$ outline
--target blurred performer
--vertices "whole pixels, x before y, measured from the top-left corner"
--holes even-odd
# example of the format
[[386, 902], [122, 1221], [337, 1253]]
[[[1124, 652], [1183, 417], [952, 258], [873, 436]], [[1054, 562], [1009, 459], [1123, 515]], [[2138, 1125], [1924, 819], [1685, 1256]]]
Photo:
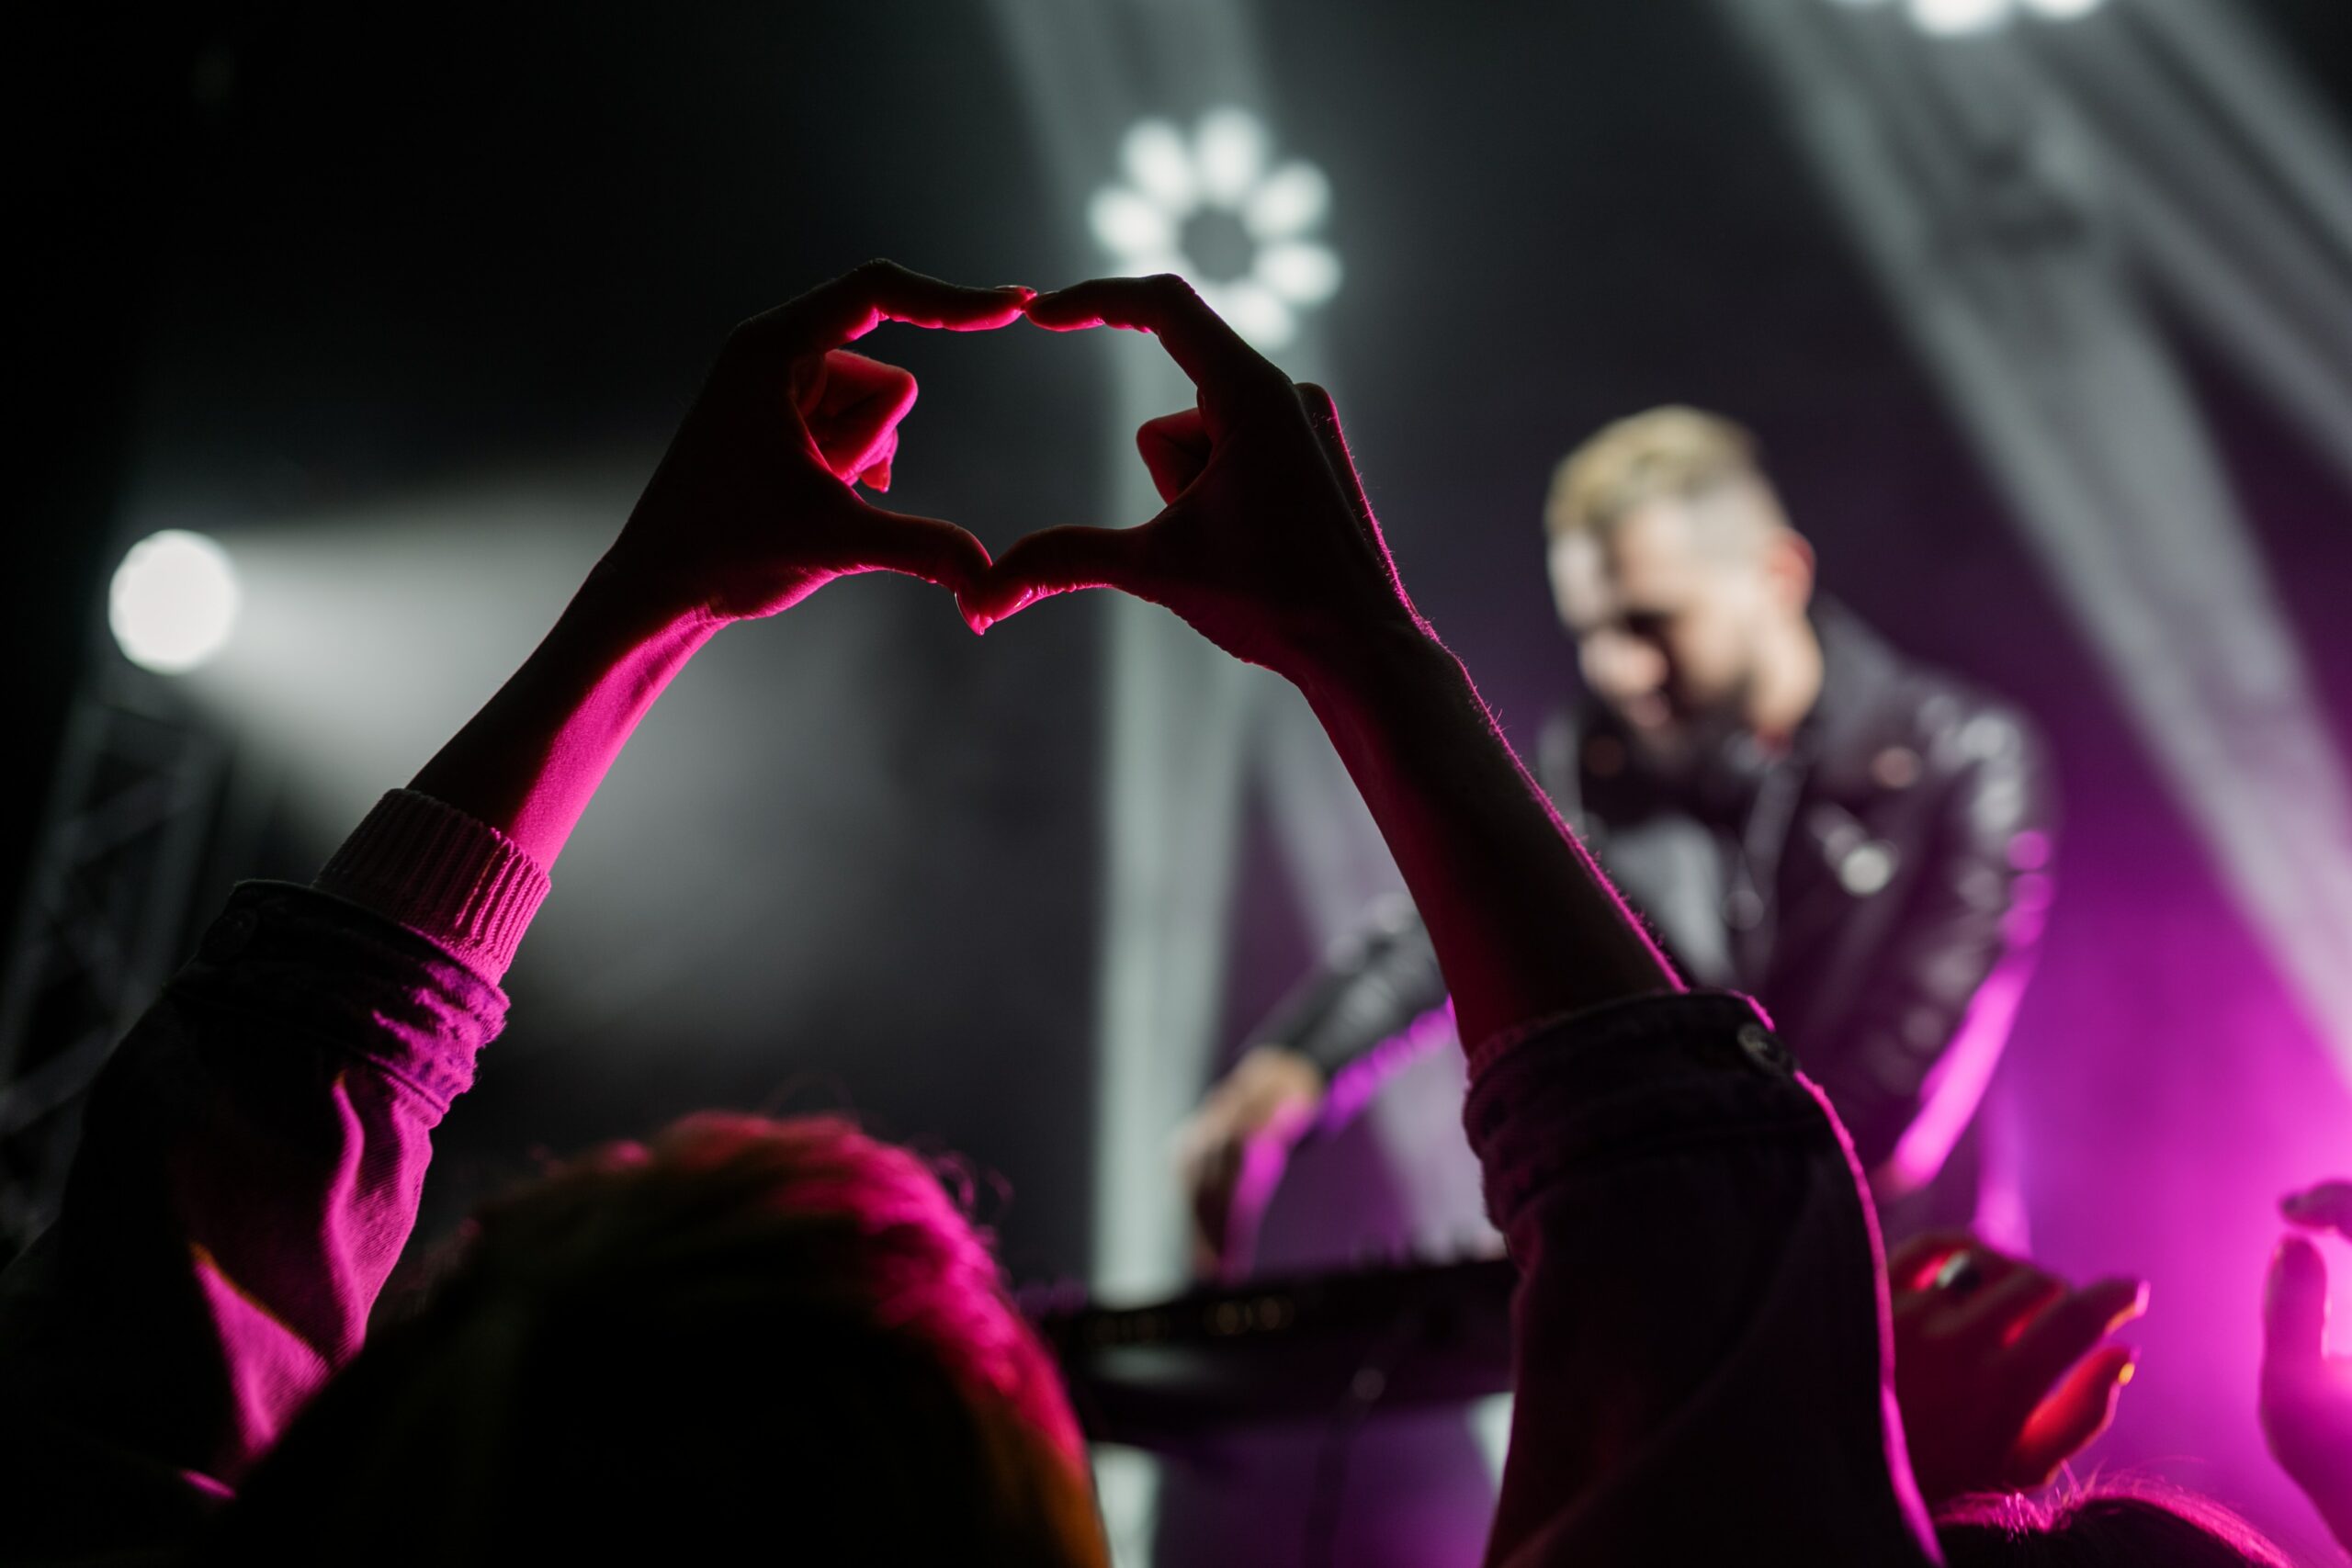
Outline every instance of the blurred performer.
[[[1541, 782], [1694, 983], [1745, 990], [1761, 998], [1848, 1126], [1890, 1235], [2001, 1220], [1979, 1212], [1984, 1158], [1973, 1115], [2005, 1041], [2046, 906], [2052, 794], [2041, 748], [2018, 712], [1899, 655], [1844, 610], [1814, 601], [1814, 552], [1788, 521], [1744, 429], [1699, 411], [1668, 406], [1609, 425], [1560, 465], [1546, 506], [1550, 581], [1563, 624], [1576, 641], [1587, 699], [1553, 716], [1539, 748]], [[1207, 1266], [1245, 1268], [1255, 1215], [1293, 1147], [1316, 1128], [1340, 1122], [1419, 1042], [1444, 1036], [1426, 1016], [1447, 1001], [1423, 924], [1401, 898], [1340, 942], [1285, 1001], [1195, 1113], [1181, 1143]]]

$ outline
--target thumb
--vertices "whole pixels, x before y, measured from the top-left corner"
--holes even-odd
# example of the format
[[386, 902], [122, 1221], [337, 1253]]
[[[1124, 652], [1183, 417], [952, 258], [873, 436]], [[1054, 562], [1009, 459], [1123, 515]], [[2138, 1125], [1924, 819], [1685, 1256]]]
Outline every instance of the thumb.
[[1046, 597], [1085, 588], [1113, 587], [1149, 599], [1139, 558], [1148, 525], [1130, 529], [1076, 526], [1053, 527], [1029, 536], [1012, 547], [974, 587], [958, 594], [967, 618], [978, 631]]
[[2314, 1245], [2301, 1236], [2283, 1237], [2273, 1256], [2266, 1287], [2264, 1308], [2264, 1360], [2266, 1369], [2318, 1363], [2323, 1359], [2327, 1308], [2327, 1279], [2324, 1262]]
[[2333, 1229], [2352, 1237], [2352, 1182], [2331, 1180], [2282, 1199], [2280, 1206], [2283, 1215], [2291, 1222], [2308, 1228]]
[[849, 558], [835, 565], [840, 571], [888, 570], [920, 578], [963, 594], [987, 576], [991, 562], [984, 546], [967, 530], [945, 521], [863, 505]]
[[1171, 502], [1196, 479], [1206, 465], [1213, 447], [1204, 420], [1197, 407], [1154, 418], [1138, 427], [1136, 437], [1138, 449], [1162, 502]]
[[2047, 1485], [2063, 1463], [2099, 1437], [2111, 1425], [2120, 1394], [2136, 1370], [2137, 1351], [2126, 1347], [2105, 1347], [2082, 1360], [2030, 1416], [2013, 1450], [2010, 1483], [2021, 1490]]

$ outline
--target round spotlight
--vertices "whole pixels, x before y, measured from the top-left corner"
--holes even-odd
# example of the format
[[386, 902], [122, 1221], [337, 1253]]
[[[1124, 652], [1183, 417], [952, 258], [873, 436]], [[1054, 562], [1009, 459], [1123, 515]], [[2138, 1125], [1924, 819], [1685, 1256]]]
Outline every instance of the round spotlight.
[[1910, 0], [1910, 10], [1914, 22], [1926, 32], [1940, 35], [1960, 35], [1988, 30], [2009, 19], [2012, 0]]
[[182, 673], [200, 666], [220, 651], [231, 637], [240, 604], [240, 591], [227, 552], [210, 537], [181, 529], [153, 533], [132, 547], [112, 577], [109, 596], [109, 626], [124, 655], [141, 667], [166, 673]]

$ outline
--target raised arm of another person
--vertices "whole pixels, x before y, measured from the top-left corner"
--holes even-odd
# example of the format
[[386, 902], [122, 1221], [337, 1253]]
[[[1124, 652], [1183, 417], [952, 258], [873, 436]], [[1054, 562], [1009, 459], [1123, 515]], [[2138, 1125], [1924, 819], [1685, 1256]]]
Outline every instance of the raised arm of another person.
[[[2273, 1457], [2313, 1503], [2341, 1548], [2352, 1553], [2352, 1357], [2327, 1349], [2328, 1278], [2324, 1260], [2314, 1243], [2301, 1235], [2281, 1239], [2272, 1259], [2264, 1303], [2264, 1348], [2257, 1404], [2261, 1426]], [[2298, 1226], [2352, 1238], [2352, 1182], [2329, 1181], [2282, 1201], [2282, 1214]]]
[[904, 372], [836, 349], [888, 319], [973, 329], [1013, 321], [1025, 292], [964, 290], [876, 264], [738, 328], [616, 545], [526, 665], [405, 789], [387, 795], [310, 887], [251, 883], [237, 889], [192, 960], [121, 1044], [95, 1089], [59, 1219], [0, 1280], [0, 1470], [9, 1477], [8, 1542], [12, 1562], [169, 1551], [235, 1483], [305, 1401], [358, 1349], [376, 1295], [411, 1232], [435, 1123], [471, 1081], [477, 1052], [500, 1031], [507, 1002], [497, 984], [548, 886], [548, 871], [610, 763], [663, 686], [723, 624], [785, 609], [834, 576], [883, 568], [967, 589], [988, 565], [979, 544], [947, 524], [875, 510], [851, 492], [852, 480], [884, 485], [915, 384]]
[[1473, 1077], [1465, 1120], [1485, 1168], [1489, 1206], [1523, 1272], [1514, 1313], [1519, 1396], [1489, 1562], [1578, 1565], [1733, 1562], [1926, 1562], [1936, 1554], [1908, 1476], [1886, 1380], [1882, 1285], [1865, 1199], [1835, 1120], [1745, 1000], [1681, 995], [1675, 976], [1519, 763], [1469, 682], [1405, 596], [1325, 392], [1292, 382], [1210, 313], [1179, 278], [1091, 282], [1032, 301], [1030, 319], [1058, 331], [1106, 324], [1151, 331], [1199, 389], [1198, 407], [1146, 423], [1137, 440], [1167, 507], [1135, 529], [1053, 529], [1013, 547], [965, 604], [976, 627], [1059, 591], [1111, 585], [1168, 607], [1234, 656], [1272, 668], [1301, 687], [1363, 792], [1426, 921], [1453, 998]]
[[2146, 1283], [2135, 1279], [2111, 1278], [2078, 1288], [2021, 1258], [2000, 1253], [1964, 1233], [1934, 1233], [1911, 1238], [1888, 1255], [1896, 1391], [1916, 1480], [1931, 1509], [1967, 1494], [2031, 1491], [2048, 1485], [2064, 1465], [2106, 1431], [2138, 1361], [2136, 1349], [2100, 1342], [2146, 1309]]

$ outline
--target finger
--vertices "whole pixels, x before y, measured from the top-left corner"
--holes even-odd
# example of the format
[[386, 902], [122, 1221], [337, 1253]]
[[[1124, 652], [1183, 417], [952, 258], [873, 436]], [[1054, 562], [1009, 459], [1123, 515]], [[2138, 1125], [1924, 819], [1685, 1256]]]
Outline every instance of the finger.
[[756, 320], [754, 327], [772, 328], [790, 354], [802, 355], [834, 348], [865, 335], [887, 320], [932, 328], [964, 331], [1000, 328], [1019, 318], [1033, 291], [1019, 286], [979, 289], [931, 278], [883, 259], [865, 264]]
[[1139, 427], [1136, 434], [1137, 447], [1163, 502], [1171, 502], [1193, 482], [1207, 463], [1213, 446], [1199, 411], [1195, 408], [1154, 418]]
[[2144, 1312], [2147, 1289], [2144, 1281], [2115, 1278], [2070, 1292], [2043, 1309], [2019, 1332], [1994, 1368], [1999, 1391], [2015, 1404], [2020, 1418], [2039, 1402], [2045, 1391], [2113, 1328]]
[[1131, 530], [1065, 525], [1029, 536], [1011, 548], [974, 590], [959, 596], [967, 620], [978, 630], [1045, 598], [1079, 589], [1114, 587], [1151, 599], [1139, 559], [1147, 525]]
[[1150, 332], [1198, 388], [1233, 393], [1287, 385], [1286, 378], [1210, 310], [1187, 282], [1171, 273], [1151, 276], [1095, 279], [1032, 299], [1025, 309], [1030, 320], [1052, 331], [1071, 331], [1105, 325]]
[[1246, 1271], [1255, 1250], [1255, 1242], [1273, 1194], [1287, 1167], [1287, 1149], [1278, 1139], [1254, 1138], [1246, 1144], [1227, 1200], [1220, 1251], [1226, 1279], [1236, 1280]]
[[2081, 1361], [2028, 1418], [2014, 1450], [2007, 1483], [2019, 1491], [2048, 1485], [2063, 1464], [2098, 1438], [2111, 1425], [2120, 1394], [2136, 1371], [2137, 1351], [2128, 1347], [2104, 1347]]
[[2264, 1360], [2266, 1368], [2315, 1365], [2324, 1359], [2327, 1308], [2327, 1275], [2324, 1262], [2317, 1247], [2301, 1236], [2283, 1237], [2272, 1257], [2264, 1298]]
[[1951, 1308], [1939, 1333], [1944, 1337], [1989, 1349], [2011, 1341], [2028, 1320], [2066, 1293], [2065, 1282], [2018, 1259], [1987, 1250], [1970, 1249], [1978, 1269], [1978, 1281], [1972, 1293], [1962, 1296], [1951, 1292], [1928, 1292], [1930, 1301], [1951, 1301]]
[[812, 426], [809, 432], [820, 459], [830, 472], [845, 483], [854, 482], [877, 463], [887, 463], [894, 458], [899, 439], [897, 426], [828, 423]]
[[914, 376], [903, 367], [842, 349], [835, 349], [810, 362], [823, 367], [824, 376], [810, 390], [813, 396], [802, 404], [805, 414], [834, 418], [868, 407], [888, 411], [891, 418], [902, 417], [916, 400], [918, 388]]
[[1240, 1174], [1240, 1149], [1232, 1140], [1221, 1140], [1204, 1151], [1191, 1171], [1192, 1204], [1200, 1252], [1214, 1268], [1222, 1261], [1226, 1251], [1227, 1224], [1235, 1185]]
[[862, 483], [876, 492], [887, 491], [889, 486], [892, 466], [899, 448], [900, 436], [894, 427], [885, 434], [843, 477], [848, 482]]
[[824, 367], [824, 375], [799, 404], [805, 423], [829, 469], [847, 482], [895, 449], [898, 427], [915, 404], [920, 391], [914, 377], [901, 368], [836, 349], [815, 362]]
[[974, 536], [958, 526], [941, 520], [891, 512], [856, 502], [861, 513], [852, 558], [831, 563], [839, 571], [888, 570], [918, 577], [962, 595], [984, 580], [991, 565], [987, 550]]
[[1937, 1231], [1911, 1237], [1897, 1246], [1887, 1254], [1886, 1271], [1891, 1291], [1915, 1291], [1923, 1289], [1947, 1259], [1957, 1253], [1977, 1247], [1976, 1238], [1967, 1231]]
[[2330, 1229], [2352, 1237], [2352, 1182], [2333, 1179], [2281, 1200], [2281, 1213], [2291, 1222], [2307, 1227]]

